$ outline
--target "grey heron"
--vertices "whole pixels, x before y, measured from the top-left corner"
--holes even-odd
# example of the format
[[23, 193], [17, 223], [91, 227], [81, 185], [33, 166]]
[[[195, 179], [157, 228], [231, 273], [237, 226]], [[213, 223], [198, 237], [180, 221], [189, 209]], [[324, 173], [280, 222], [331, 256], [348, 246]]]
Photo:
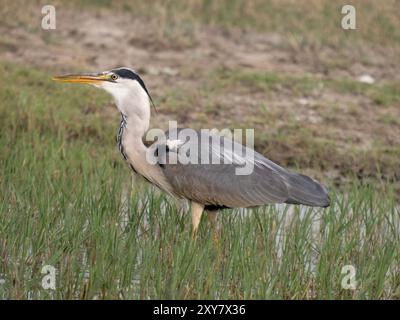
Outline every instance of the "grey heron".
[[[330, 200], [327, 190], [319, 183], [307, 176], [289, 171], [276, 164], [259, 153], [253, 151], [251, 160], [241, 153], [234, 150], [243, 150], [247, 147], [220, 135], [219, 148], [203, 148], [203, 143], [213, 135], [196, 131], [199, 139], [194, 147], [210, 156], [233, 159], [232, 163], [184, 163], [168, 161], [149, 161], [147, 154], [152, 147], [155, 151], [156, 159], [160, 159], [161, 155], [167, 155], [169, 159], [176, 158], [180, 151], [182, 145], [196, 143], [188, 141], [177, 143], [169, 139], [173, 132], [167, 132], [166, 139], [154, 142], [149, 148], [144, 144], [143, 138], [149, 128], [152, 99], [143, 80], [134, 70], [125, 67], [97, 73], [76, 74], [54, 77], [54, 80], [65, 82], [87, 83], [103, 89], [111, 94], [121, 115], [121, 120], [117, 138], [119, 148], [124, 158], [134, 171], [162, 190], [179, 199], [188, 199], [191, 203], [193, 234], [197, 231], [203, 211], [206, 211], [211, 221], [215, 221], [216, 213], [223, 208], [238, 208], [253, 207], [276, 203], [301, 204], [309, 206], [326, 207], [330, 206]], [[237, 175], [235, 170], [242, 164], [239, 160], [252, 161], [254, 168], [250, 174], [242, 175]], [[227, 148], [228, 142], [239, 148]]]

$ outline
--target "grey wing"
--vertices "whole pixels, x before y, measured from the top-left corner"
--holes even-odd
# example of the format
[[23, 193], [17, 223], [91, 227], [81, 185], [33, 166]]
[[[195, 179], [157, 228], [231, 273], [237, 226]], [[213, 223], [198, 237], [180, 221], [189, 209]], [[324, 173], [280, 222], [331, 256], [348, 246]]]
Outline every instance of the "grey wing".
[[[219, 135], [201, 132], [196, 132], [197, 140], [191, 136], [189, 140], [185, 134], [181, 135], [183, 128], [176, 132], [167, 134], [167, 141], [160, 141], [158, 151], [159, 163], [166, 178], [171, 185], [176, 195], [207, 205], [226, 207], [251, 207], [271, 203], [283, 203], [304, 204], [314, 206], [329, 206], [329, 198], [325, 189], [320, 185], [308, 177], [287, 171], [255, 151], [240, 144], [231, 139]], [[182, 154], [185, 161], [180, 161]]]

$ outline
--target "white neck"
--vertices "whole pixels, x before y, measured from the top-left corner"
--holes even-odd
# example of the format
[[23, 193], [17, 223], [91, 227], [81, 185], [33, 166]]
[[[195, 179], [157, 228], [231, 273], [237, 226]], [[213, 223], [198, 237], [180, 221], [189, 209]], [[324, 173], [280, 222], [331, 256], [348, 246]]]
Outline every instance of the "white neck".
[[145, 134], [149, 127], [150, 117], [150, 103], [148, 95], [144, 89], [140, 85], [137, 81], [125, 80], [123, 82], [116, 84], [105, 84], [104, 89], [112, 94], [119, 110], [134, 126], [135, 132], [141, 138]]
[[147, 148], [144, 144], [142, 139], [149, 127], [151, 111], [149, 97], [143, 88], [135, 81], [128, 80], [129, 82], [127, 85], [118, 87], [104, 88], [113, 95], [117, 106], [125, 121], [125, 125], [122, 129], [120, 140], [122, 151], [127, 160], [132, 166], [134, 170], [165, 191], [170, 193], [171, 187], [167, 181], [159, 166], [148, 162], [146, 156]]
[[144, 162], [143, 158], [147, 149], [143, 143], [142, 138], [148, 129], [150, 120], [150, 107], [149, 98], [147, 94], [136, 81], [127, 80], [125, 84], [112, 87], [112, 90], [108, 90], [113, 96], [118, 108], [125, 120], [125, 127], [122, 134], [121, 141], [127, 159], [139, 173], [143, 174], [140, 169], [140, 164]]

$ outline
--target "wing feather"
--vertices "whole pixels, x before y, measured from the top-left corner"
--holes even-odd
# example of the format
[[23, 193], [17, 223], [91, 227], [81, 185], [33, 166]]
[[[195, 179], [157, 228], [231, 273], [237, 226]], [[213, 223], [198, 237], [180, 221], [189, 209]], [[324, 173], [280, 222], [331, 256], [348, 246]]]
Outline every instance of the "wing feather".
[[[202, 132], [197, 132], [199, 144], [195, 141], [182, 141], [178, 144], [174, 143], [175, 148], [167, 151], [166, 163], [162, 164], [163, 171], [168, 181], [172, 186], [176, 195], [207, 205], [212, 205], [230, 207], [251, 207], [271, 203], [300, 203], [313, 206], [329, 206], [329, 199], [326, 189], [309, 177], [290, 172], [269, 160], [260, 154], [241, 145], [223, 136], [218, 136], [220, 145], [216, 149], [211, 142], [207, 145], [204, 141], [211, 141], [216, 135]], [[171, 163], [168, 159], [176, 159], [180, 152], [187, 152], [188, 148], [192, 150], [197, 150], [196, 155], [198, 163], [183, 164], [179, 163]], [[209, 159], [220, 159], [220, 164], [200, 164], [201, 152], [205, 152]], [[253, 171], [247, 175], [238, 175], [236, 169], [242, 167], [247, 164], [253, 164]], [[160, 141], [157, 148], [168, 146], [168, 141]]]

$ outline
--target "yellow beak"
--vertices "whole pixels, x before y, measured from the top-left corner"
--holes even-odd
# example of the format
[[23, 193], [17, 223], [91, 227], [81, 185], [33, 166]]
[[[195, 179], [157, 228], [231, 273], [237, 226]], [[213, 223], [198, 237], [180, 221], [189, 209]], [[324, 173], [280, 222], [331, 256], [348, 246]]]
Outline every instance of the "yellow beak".
[[85, 83], [89, 84], [98, 83], [102, 81], [106, 81], [109, 80], [107, 74], [99, 73], [101, 74], [74, 74], [70, 75], [56, 76], [52, 78], [53, 80], [62, 82], [79, 83]]

